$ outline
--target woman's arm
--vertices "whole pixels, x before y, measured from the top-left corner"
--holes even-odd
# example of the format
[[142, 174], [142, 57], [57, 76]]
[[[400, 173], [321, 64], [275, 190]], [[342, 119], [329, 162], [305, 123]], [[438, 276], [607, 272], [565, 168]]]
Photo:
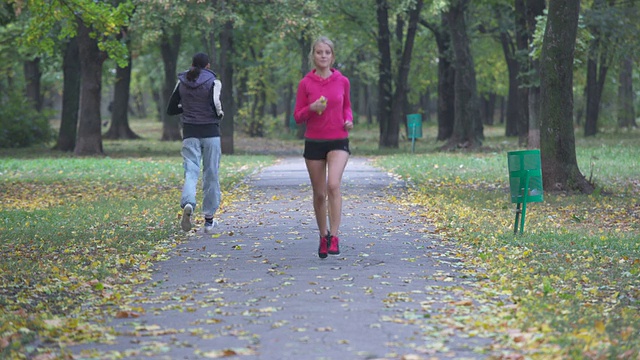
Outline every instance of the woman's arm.
[[310, 104], [308, 103], [305, 86], [304, 85], [304, 81], [300, 81], [297, 92], [295, 103], [294, 114], [294, 118], [297, 124], [303, 123], [309, 119]]
[[345, 122], [351, 122], [353, 121], [353, 117], [350, 98], [350, 83], [347, 77], [345, 77], [344, 80], [344, 89], [343, 108], [342, 113], [343, 111], [343, 118]]
[[181, 99], [179, 91], [179, 86], [180, 82], [178, 81], [169, 100], [167, 108], [167, 114], [170, 115], [178, 115], [184, 112], [183, 111], [183, 110], [180, 103]]
[[220, 98], [221, 90], [222, 86], [221, 81], [216, 79], [214, 82], [212, 90], [212, 101], [214, 109], [215, 110], [217, 115], [221, 118], [224, 116], [222, 105]]

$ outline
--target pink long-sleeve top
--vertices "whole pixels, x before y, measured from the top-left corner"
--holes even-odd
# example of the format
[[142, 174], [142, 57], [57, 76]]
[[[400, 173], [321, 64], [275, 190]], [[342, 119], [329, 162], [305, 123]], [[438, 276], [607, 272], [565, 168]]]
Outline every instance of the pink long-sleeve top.
[[[294, 114], [294, 118], [297, 124], [306, 123], [305, 139], [324, 140], [344, 139], [348, 137], [348, 132], [344, 127], [345, 122], [353, 120], [350, 97], [350, 83], [347, 77], [343, 75], [336, 69], [331, 69], [332, 75], [325, 79], [317, 75], [314, 69], [300, 80], [297, 92]], [[322, 96], [326, 97], [326, 109], [320, 114], [314, 111], [310, 110], [310, 105]]]

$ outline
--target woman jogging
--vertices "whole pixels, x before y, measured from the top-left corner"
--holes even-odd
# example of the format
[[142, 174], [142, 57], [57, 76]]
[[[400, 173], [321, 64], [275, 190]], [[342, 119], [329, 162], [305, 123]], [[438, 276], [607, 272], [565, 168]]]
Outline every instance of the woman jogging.
[[339, 254], [339, 229], [341, 221], [342, 209], [341, 181], [350, 154], [348, 133], [353, 127], [353, 119], [350, 98], [350, 83], [348, 78], [332, 67], [335, 61], [334, 43], [326, 37], [321, 37], [312, 44], [309, 59], [314, 68], [299, 82], [294, 113], [296, 124], [306, 123], [304, 154], [303, 152], [313, 191], [313, 205], [320, 238], [318, 252], [319, 258], [325, 258], [330, 254]]
[[214, 216], [220, 204], [221, 198], [221, 193], [218, 173], [221, 153], [220, 132], [220, 122], [224, 114], [220, 99], [221, 83], [210, 69], [208, 54], [198, 53], [192, 57], [192, 65], [189, 70], [178, 75], [178, 82], [173, 92], [168, 105], [167, 114], [172, 115], [181, 114], [183, 137], [181, 153], [183, 157], [184, 181], [180, 203], [182, 210], [181, 229], [188, 232], [192, 227], [191, 216], [196, 206], [196, 187], [200, 173], [200, 165], [202, 162], [203, 183], [203, 198], [202, 211], [204, 215], [204, 233], [211, 233], [215, 225]]

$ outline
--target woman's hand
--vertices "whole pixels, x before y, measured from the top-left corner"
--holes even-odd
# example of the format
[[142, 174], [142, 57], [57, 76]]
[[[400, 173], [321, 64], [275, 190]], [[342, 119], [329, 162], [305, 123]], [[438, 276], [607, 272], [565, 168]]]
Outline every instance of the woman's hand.
[[320, 116], [325, 109], [326, 109], [327, 99], [323, 96], [319, 98], [314, 102], [310, 105], [310, 110], [315, 112], [319, 114]]
[[345, 121], [344, 126], [345, 130], [349, 131], [350, 130], [353, 128], [353, 122], [351, 121]]

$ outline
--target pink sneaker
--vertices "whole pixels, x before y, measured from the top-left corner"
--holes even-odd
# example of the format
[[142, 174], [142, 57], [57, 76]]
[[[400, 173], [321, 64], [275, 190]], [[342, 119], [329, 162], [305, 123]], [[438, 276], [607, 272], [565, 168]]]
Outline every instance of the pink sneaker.
[[321, 258], [326, 258], [328, 255], [328, 236], [321, 236], [320, 239], [319, 247], [318, 252], [318, 256]]
[[339, 245], [339, 238], [335, 236], [331, 236], [329, 242], [329, 244], [328, 253], [334, 255], [340, 254]]

